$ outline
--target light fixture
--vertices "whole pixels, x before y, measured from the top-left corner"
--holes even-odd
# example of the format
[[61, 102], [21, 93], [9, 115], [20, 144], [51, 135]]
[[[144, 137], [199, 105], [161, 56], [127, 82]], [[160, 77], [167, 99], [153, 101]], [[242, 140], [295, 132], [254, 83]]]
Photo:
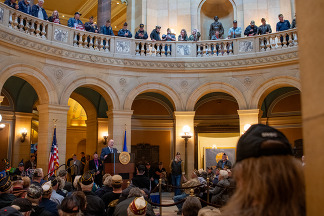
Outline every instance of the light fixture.
[[251, 126], [251, 124], [245, 124], [243, 128], [244, 131], [241, 133], [244, 134]]
[[[5, 124], [0, 124], [0, 130], [2, 130], [5, 126]], [[2, 120], [2, 115], [0, 113], [0, 123]]]
[[212, 149], [217, 149], [217, 147], [215, 143], [212, 147]]
[[102, 134], [103, 138], [103, 145], [107, 145], [108, 136], [108, 132], [105, 132]]
[[24, 128], [20, 131], [21, 135], [21, 142], [23, 143], [24, 142], [27, 135], [27, 130]]
[[181, 138], [183, 138], [185, 142], [185, 169], [187, 172], [187, 166], [188, 162], [187, 159], [188, 161], [187, 157], [188, 159], [187, 154], [188, 156], [187, 149], [188, 141], [192, 136], [192, 134], [190, 132], [191, 129], [190, 128], [188, 125], [185, 125], [182, 130], [184, 132], [181, 134]]
[[65, 17], [65, 15], [64, 15], [61, 17]]

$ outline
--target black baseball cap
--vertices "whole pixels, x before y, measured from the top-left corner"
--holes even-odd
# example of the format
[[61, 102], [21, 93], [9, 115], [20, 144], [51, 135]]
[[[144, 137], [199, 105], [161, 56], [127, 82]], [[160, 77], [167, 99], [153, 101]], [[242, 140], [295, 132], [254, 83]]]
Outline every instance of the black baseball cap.
[[[242, 135], [237, 144], [236, 162], [239, 162], [245, 159], [253, 157], [267, 156], [278, 155], [292, 155], [292, 149], [291, 145], [285, 135], [281, 132], [269, 126], [260, 124], [253, 125]], [[272, 142], [265, 142], [267, 141], [274, 141]]]
[[144, 24], [141, 24], [139, 25], [141, 29], [142, 28], [144, 27]]
[[75, 12], [75, 14], [73, 15], [79, 14], [80, 16], [83, 15], [78, 12]]
[[237, 23], [237, 20], [234, 20], [233, 23]]

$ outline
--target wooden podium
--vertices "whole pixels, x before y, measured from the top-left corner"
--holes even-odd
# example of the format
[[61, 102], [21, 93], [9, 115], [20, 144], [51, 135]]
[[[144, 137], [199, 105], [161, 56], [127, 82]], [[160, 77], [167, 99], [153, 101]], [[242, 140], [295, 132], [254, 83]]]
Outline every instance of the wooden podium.
[[104, 161], [104, 169], [105, 173], [108, 173], [112, 175], [112, 176], [116, 174], [117, 175], [121, 175], [123, 179], [123, 185], [122, 187], [123, 189], [127, 187], [127, 182], [132, 180], [131, 179], [133, 178], [133, 174], [135, 173], [135, 155], [134, 153], [130, 153], [130, 161], [129, 163], [125, 165], [120, 163], [119, 158], [120, 153], [117, 153], [113, 154], [109, 154]]

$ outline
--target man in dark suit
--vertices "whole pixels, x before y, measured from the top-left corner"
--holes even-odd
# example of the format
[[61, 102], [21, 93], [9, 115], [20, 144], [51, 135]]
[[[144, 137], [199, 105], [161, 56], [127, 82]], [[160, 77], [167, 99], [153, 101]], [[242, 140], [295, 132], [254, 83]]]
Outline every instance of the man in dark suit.
[[108, 155], [109, 154], [114, 153], [118, 153], [117, 149], [112, 147], [114, 146], [114, 140], [112, 139], [111, 138], [108, 142], [107, 147], [103, 148], [101, 153], [100, 158], [103, 162], [104, 161]]
[[73, 160], [71, 161], [71, 165], [74, 164], [77, 166], [72, 166], [71, 168], [71, 172], [72, 182], [73, 184], [75, 176], [80, 175], [81, 175], [82, 164], [80, 160], [77, 160], [77, 158], [76, 154], [73, 154]]
[[102, 185], [102, 179], [103, 163], [98, 159], [98, 155], [96, 151], [93, 156], [94, 159], [89, 161], [89, 171], [94, 173], [95, 177], [94, 181], [95, 183], [96, 184], [101, 187]]

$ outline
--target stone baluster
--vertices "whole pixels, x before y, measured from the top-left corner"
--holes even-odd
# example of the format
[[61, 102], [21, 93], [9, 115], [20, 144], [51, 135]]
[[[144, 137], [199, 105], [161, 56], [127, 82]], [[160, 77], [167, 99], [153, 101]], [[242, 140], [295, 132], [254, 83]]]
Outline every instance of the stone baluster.
[[271, 37], [269, 36], [267, 36], [267, 41], [266, 39], [267, 42], [266, 47], [268, 48], [265, 48], [269, 51], [270, 51], [271, 45], [270, 40], [271, 42]]
[[153, 43], [151, 45], [152, 47], [151, 52], [151, 56], [156, 56], [156, 51], [155, 53], [156, 49], [155, 51], [155, 45], [157, 44]]
[[161, 46], [162, 44], [161, 51], [161, 56], [164, 57], [166, 56], [167, 52], [166, 53], [165, 48], [167, 45], [162, 43]]
[[135, 55], [140, 55], [139, 50], [139, 42], [135, 42], [136, 46], [135, 53]]
[[88, 40], [88, 39], [90, 35], [86, 34], [84, 34], [83, 47], [84, 48], [90, 48], [89, 43], [91, 42], [89, 41]]
[[206, 56], [206, 44], [202, 44], [203, 50], [202, 51], [202, 55], [203, 57]]
[[[100, 39], [99, 48], [100, 52], [103, 48], [104, 50], [104, 42], [105, 38], [101, 37]], [[107, 43], [106, 41], [106, 45], [105, 48], [106, 50]]]
[[275, 48], [279, 49], [277, 48], [282, 48], [281, 37], [281, 35], [279, 35], [276, 37], [277, 41], [277, 47]]
[[36, 37], [39, 37], [40, 36], [39, 32], [40, 34], [40, 25], [38, 21], [35, 22], [36, 26]]
[[13, 15], [11, 11], [9, 13], [9, 23], [8, 27], [11, 28], [13, 28]]
[[206, 56], [210, 56], [211, 54], [211, 46], [208, 42], [206, 45]]
[[96, 35], [94, 38], [94, 50], [98, 51], [99, 50], [98, 47], [98, 38]]
[[13, 16], [14, 16], [14, 17], [13, 21], [14, 19], [13, 24], [13, 28], [16, 29], [17, 29], [18, 25], [18, 16], [15, 12]]
[[26, 25], [24, 27], [25, 33], [28, 34], [29, 34], [29, 28], [30, 28], [28, 19], [26, 17], [25, 21], [26, 19]]
[[286, 33], [284, 33], [282, 37], [283, 37], [283, 48], [287, 48], [287, 42], [286, 37]]
[[292, 47], [293, 45], [293, 33], [291, 32], [287, 34], [289, 35], [289, 40], [288, 43], [289, 41], [289, 46]]
[[42, 30], [41, 35], [43, 39], [46, 39], [46, 24], [45, 23], [41, 23], [42, 27]]
[[276, 49], [277, 43], [276, 42], [277, 36], [272, 37], [270, 38], [271, 42], [271, 49]]
[[293, 36], [294, 42], [293, 40], [294, 46], [298, 46], [298, 43], [297, 32], [295, 32], [294, 31]]
[[80, 33], [78, 33], [79, 40], [78, 43], [79, 43], [78, 46], [79, 47], [81, 48], [83, 46], [83, 42], [82, 39], [83, 35]]
[[160, 44], [158, 43], [156, 43], [157, 48], [156, 51], [156, 56], [161, 57], [161, 55]]
[[265, 40], [262, 36], [260, 39], [260, 45], [261, 51], [265, 51], [265, 47], [264, 40]]
[[110, 38], [106, 38], [105, 41], [106, 39], [105, 52], [110, 52]]
[[93, 45], [93, 40], [94, 36], [90, 35], [89, 36], [88, 38], [90, 39], [89, 44], [89, 48], [90, 50], [94, 50]]
[[24, 19], [21, 15], [20, 17], [19, 29], [22, 33], [24, 30]]
[[146, 43], [145, 42], [141, 42], [142, 47], [141, 45], [141, 51], [140, 55], [143, 56], [145, 55], [145, 51]]
[[171, 44], [167, 44], [167, 56], [171, 56], [171, 47], [172, 45]]
[[233, 55], [233, 45], [232, 47], [233, 42], [231, 40], [228, 44], [229, 48], [229, 55]]
[[228, 42], [224, 42], [224, 52], [225, 50], [224, 55], [229, 55], [229, 49]]
[[77, 32], [74, 32], [73, 46], [77, 46], [78, 44], [77, 45], [78, 41], [78, 36]]
[[151, 55], [150, 44], [149, 43], [145, 43], [146, 45], [146, 56], [150, 56]]

